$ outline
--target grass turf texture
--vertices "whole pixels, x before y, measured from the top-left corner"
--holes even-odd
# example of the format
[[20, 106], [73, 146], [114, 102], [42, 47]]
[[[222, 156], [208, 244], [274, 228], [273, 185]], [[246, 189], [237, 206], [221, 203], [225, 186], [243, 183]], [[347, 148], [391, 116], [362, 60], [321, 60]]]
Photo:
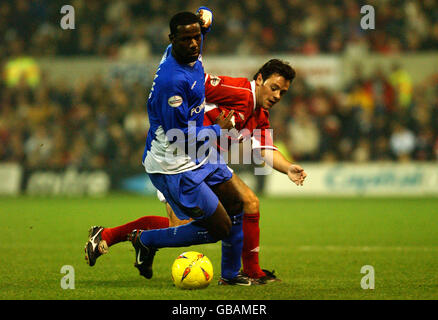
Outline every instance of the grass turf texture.
[[[154, 277], [149, 281], [140, 276], [134, 266], [134, 252], [130, 243], [125, 242], [110, 248], [110, 253], [99, 258], [94, 267], [89, 267], [84, 261], [84, 249], [88, 228], [92, 225], [116, 226], [145, 215], [165, 215], [163, 205], [154, 198], [126, 195], [113, 195], [103, 198], [36, 198], [30, 197], [0, 198], [0, 299], [185, 299], [228, 299], [232, 300], [277, 299], [438, 299], [438, 214], [438, 198], [407, 199], [364, 198], [261, 199], [261, 267], [274, 270], [282, 281], [263, 286], [246, 287], [218, 286], [220, 267], [220, 243], [182, 248], [162, 249], [158, 251], [154, 265]], [[203, 252], [213, 263], [215, 274], [211, 285], [205, 290], [184, 291], [174, 287], [170, 277], [171, 265], [178, 254], [190, 250]], [[363, 265], [372, 265], [375, 271], [375, 290], [362, 290], [360, 283], [363, 276], [360, 271]], [[75, 290], [65, 290], [60, 287], [63, 265], [73, 265], [75, 273]]]

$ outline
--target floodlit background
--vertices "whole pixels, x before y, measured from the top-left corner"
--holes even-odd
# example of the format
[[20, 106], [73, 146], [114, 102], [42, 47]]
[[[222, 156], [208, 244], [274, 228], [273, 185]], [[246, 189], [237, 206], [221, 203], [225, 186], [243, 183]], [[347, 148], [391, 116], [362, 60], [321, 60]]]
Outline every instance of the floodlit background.
[[[128, 189], [144, 193], [153, 193], [153, 187], [147, 183], [146, 189], [137, 173], [143, 173], [141, 160], [147, 127], [146, 99], [161, 55], [168, 43], [168, 20], [174, 13], [184, 10], [195, 11], [199, 5], [208, 5], [214, 12], [214, 26], [206, 41], [204, 57], [206, 71], [213, 74], [252, 77], [256, 70], [270, 58], [283, 58], [296, 68], [298, 75], [287, 95], [271, 112], [271, 124], [274, 130], [276, 144], [293, 160], [303, 165], [307, 162], [318, 163], [313, 176], [309, 171], [308, 187], [300, 194], [315, 193], [348, 192], [399, 191], [405, 194], [438, 191], [438, 173], [429, 166], [404, 167], [417, 161], [435, 163], [438, 156], [438, 93], [437, 89], [438, 7], [434, 1], [367, 1], [375, 10], [375, 29], [363, 30], [360, 25], [362, 1], [305, 1], [301, 0], [245, 1], [234, 2], [224, 1], [73, 1], [75, 30], [61, 29], [63, 1], [1, 1], [0, 8], [0, 62], [3, 76], [0, 85], [0, 172], [10, 183], [0, 189], [1, 193], [105, 193], [110, 189]], [[377, 166], [372, 176], [358, 169], [360, 177], [353, 177], [355, 167], [343, 166], [338, 179], [328, 179], [331, 163], [375, 164], [387, 162], [395, 166]], [[254, 180], [250, 175], [242, 175], [259, 193], [275, 191], [275, 186], [284, 183], [280, 177]], [[86, 184], [81, 175], [98, 174], [100, 183], [94, 186]], [[70, 173], [70, 182], [56, 182], [52, 180], [66, 180], [66, 172]], [[287, 194], [294, 195], [296, 190], [285, 189]]]
[[[299, 73], [287, 95], [270, 113], [276, 143], [289, 157], [300, 164], [317, 163], [314, 173], [309, 172], [308, 187], [300, 193], [365, 192], [382, 191], [408, 193], [438, 192], [438, 175], [435, 165], [438, 155], [438, 58], [438, 7], [435, 1], [367, 1], [375, 10], [375, 29], [363, 30], [360, 25], [362, 1], [306, 1], [302, 0], [242, 1], [92, 1], [78, 0], [70, 2], [75, 14], [74, 30], [63, 30], [60, 25], [62, 1], [1, 1], [0, 8], [0, 61], [3, 76], [0, 85], [0, 172], [12, 183], [0, 189], [4, 193], [105, 193], [110, 189], [131, 189], [137, 192], [153, 193], [152, 185], [143, 186], [136, 173], [144, 173], [141, 162], [147, 126], [146, 99], [161, 55], [168, 43], [168, 20], [174, 13], [184, 10], [195, 11], [199, 5], [208, 5], [214, 12], [214, 26], [206, 41], [204, 59], [206, 71], [213, 74], [251, 77], [267, 59], [278, 57], [290, 62]], [[243, 174], [249, 184], [261, 192], [270, 192], [285, 181], [275, 175], [258, 181]], [[342, 166], [336, 179], [327, 178], [331, 164], [352, 163], [360, 166]], [[99, 185], [86, 185], [81, 175], [98, 174]], [[392, 165], [376, 166], [371, 176], [366, 168], [370, 165], [387, 163]], [[283, 192], [292, 195], [297, 194], [296, 189], [290, 188]], [[71, 182], [59, 183], [52, 179], [67, 180]], [[420, 161], [422, 165], [405, 167]], [[435, 166], [424, 166], [424, 161]], [[18, 165], [5, 167], [5, 163]]]

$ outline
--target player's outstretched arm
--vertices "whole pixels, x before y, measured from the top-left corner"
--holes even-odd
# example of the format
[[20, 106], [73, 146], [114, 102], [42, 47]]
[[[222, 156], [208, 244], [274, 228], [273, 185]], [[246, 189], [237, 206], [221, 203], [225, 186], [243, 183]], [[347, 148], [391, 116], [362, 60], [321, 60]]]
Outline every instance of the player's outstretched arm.
[[288, 175], [289, 179], [293, 182], [298, 186], [302, 186], [307, 175], [303, 168], [300, 166], [292, 163], [285, 158], [280, 151], [271, 149], [261, 149], [261, 156], [266, 163], [273, 168], [278, 171]]

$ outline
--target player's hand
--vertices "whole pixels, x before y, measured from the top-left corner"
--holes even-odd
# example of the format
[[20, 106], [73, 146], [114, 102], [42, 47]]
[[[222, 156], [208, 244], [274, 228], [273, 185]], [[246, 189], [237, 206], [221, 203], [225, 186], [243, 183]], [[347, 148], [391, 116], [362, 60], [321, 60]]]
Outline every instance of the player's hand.
[[212, 15], [211, 11], [203, 9], [201, 9], [197, 12], [197, 16], [200, 17], [200, 18], [202, 22], [202, 28], [208, 29], [211, 25], [212, 21]]
[[224, 115], [224, 111], [222, 111], [215, 121], [215, 124], [217, 124], [223, 129], [229, 130], [234, 127], [234, 125], [232, 119], [234, 112], [234, 110], [233, 110], [229, 112], [229, 113], [225, 118]]
[[304, 181], [307, 176], [307, 175], [304, 170], [301, 166], [292, 164], [288, 169], [288, 172], [287, 172], [289, 179], [293, 182], [298, 186], [302, 186]]

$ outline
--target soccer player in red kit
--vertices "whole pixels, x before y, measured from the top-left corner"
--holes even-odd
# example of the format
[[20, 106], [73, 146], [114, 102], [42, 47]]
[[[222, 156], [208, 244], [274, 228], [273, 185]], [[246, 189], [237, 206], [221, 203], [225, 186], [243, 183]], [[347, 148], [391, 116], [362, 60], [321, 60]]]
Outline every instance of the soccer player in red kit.
[[[252, 81], [245, 78], [205, 75], [205, 85], [206, 103], [204, 118], [204, 125], [212, 125], [220, 118], [226, 118], [231, 112], [237, 132], [245, 129], [251, 133], [252, 150], [259, 150], [260, 155], [265, 162], [274, 169], [288, 175], [291, 181], [299, 186], [303, 185], [306, 174], [301, 166], [289, 162], [274, 145], [269, 122], [269, 109], [275, 105], [288, 90], [291, 83], [295, 77], [295, 71], [289, 64], [277, 59], [272, 59], [263, 65], [257, 72]], [[262, 269], [259, 264], [260, 230], [259, 223], [260, 217], [258, 197], [234, 172], [231, 181], [239, 192], [242, 201], [244, 205], [243, 228], [244, 237], [242, 255], [243, 273], [261, 284], [277, 280], [273, 272]], [[169, 218], [157, 216], [146, 216], [122, 226], [113, 228], [93, 227], [90, 231], [89, 242], [92, 241], [96, 243], [94, 252], [89, 252], [86, 257], [89, 264], [93, 266], [98, 256], [108, 251], [108, 247], [118, 242], [126, 240], [126, 235], [134, 229], [150, 229], [163, 228], [183, 224], [189, 220], [179, 221], [173, 213], [171, 208], [167, 204], [167, 210]]]

